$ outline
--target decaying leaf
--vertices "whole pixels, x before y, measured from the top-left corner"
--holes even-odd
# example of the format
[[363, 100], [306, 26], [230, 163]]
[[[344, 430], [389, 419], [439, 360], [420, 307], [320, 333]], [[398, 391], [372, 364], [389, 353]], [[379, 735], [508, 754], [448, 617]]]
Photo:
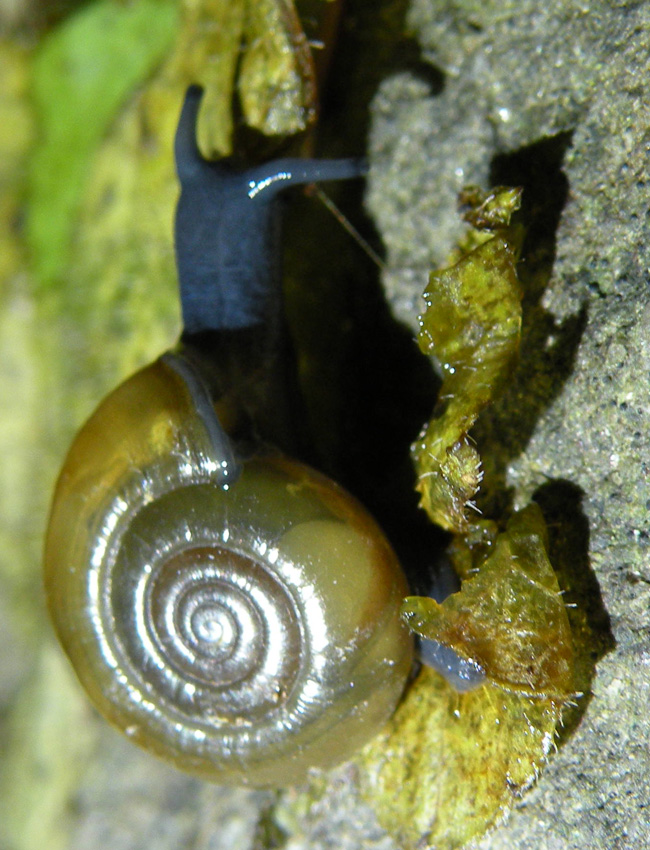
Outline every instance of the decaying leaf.
[[233, 104], [238, 98], [241, 109], [241, 119], [248, 126], [266, 135], [285, 137], [305, 130], [316, 117], [316, 92], [314, 67], [310, 48], [291, 0], [184, 0], [182, 25], [177, 44], [166, 70], [171, 84], [176, 80], [201, 83], [206, 88], [198, 137], [205, 154], [212, 157], [229, 155], [232, 151], [234, 120]]
[[455, 533], [449, 553], [462, 581], [462, 589], [439, 604], [431, 598], [408, 597], [401, 610], [409, 626], [422, 637], [437, 641], [485, 672], [485, 683], [460, 694], [437, 672], [424, 668], [404, 699], [386, 731], [366, 748], [359, 761], [362, 794], [387, 830], [403, 848], [446, 850], [463, 847], [503, 820], [518, 797], [533, 783], [553, 747], [556, 727], [573, 688], [573, 652], [569, 622], [556, 577], [547, 555], [546, 527], [539, 507], [534, 504], [514, 514], [501, 534], [494, 520], [469, 521], [465, 509], [481, 484], [480, 459], [467, 434], [481, 412], [500, 391], [511, 372], [518, 351], [521, 321], [520, 292], [508, 222], [519, 201], [518, 191], [501, 189], [485, 197], [474, 190], [463, 199], [472, 205], [469, 218], [477, 228], [465, 242], [471, 251], [448, 269], [433, 274], [425, 295], [427, 310], [421, 318], [420, 346], [439, 360], [444, 373], [441, 401], [413, 451], [423, 506], [432, 520]]
[[[389, 728], [364, 751], [361, 761], [362, 793], [375, 808], [382, 825], [407, 848], [430, 847], [442, 850], [460, 847], [500, 822], [524, 790], [533, 783], [553, 746], [555, 731], [572, 686], [572, 645], [567, 615], [545, 547], [545, 525], [539, 508], [533, 504], [513, 516], [505, 532], [497, 536], [475, 574], [463, 583], [462, 589], [440, 604], [428, 598], [410, 597], [402, 607], [409, 626], [421, 635], [451, 646], [459, 655], [477, 662], [487, 674], [486, 684], [460, 695], [439, 674], [424, 668], [392, 720]], [[474, 540], [484, 539], [484, 535], [477, 531]]]
[[511, 216], [521, 207], [521, 189], [517, 187], [498, 187], [486, 193], [476, 186], [470, 186], [461, 191], [460, 202], [465, 209], [464, 218], [474, 229], [468, 232], [471, 236], [482, 236], [482, 241], [486, 240], [491, 232], [510, 227]]
[[248, 0], [245, 23], [245, 48], [242, 58], [238, 85], [243, 112], [248, 124], [266, 135], [289, 135], [303, 130], [316, 118], [316, 87], [314, 67], [310, 48], [291, 0]]
[[560, 715], [560, 704], [553, 700], [532, 700], [519, 694], [506, 692], [491, 683], [459, 695], [437, 672], [423, 669], [385, 731], [365, 749], [360, 759], [361, 788], [363, 797], [376, 811], [379, 820], [403, 850], [430, 848], [445, 850], [462, 847], [502, 820], [519, 797], [533, 782], [553, 745], [555, 727]]
[[531, 696], [567, 701], [572, 691], [572, 647], [569, 623], [556, 576], [547, 557], [545, 524], [539, 507], [534, 503], [512, 516], [505, 532], [497, 537], [493, 549], [472, 577], [465, 580], [460, 591], [447, 598], [441, 605], [427, 597], [408, 597], [401, 610], [410, 628], [423, 637], [436, 640], [454, 649], [457, 654], [478, 664], [491, 682], [502, 689]]
[[438, 405], [431, 420], [412, 448], [417, 471], [421, 504], [434, 522], [451, 531], [466, 531], [469, 525], [466, 508], [478, 490], [481, 479], [480, 458], [468, 435], [479, 414], [499, 392], [513, 369], [518, 350], [521, 321], [521, 288], [515, 272], [515, 250], [505, 236], [497, 235], [480, 245], [449, 268], [433, 273], [424, 296], [428, 308], [420, 318], [421, 328], [418, 339], [421, 350], [438, 358], [444, 374]]

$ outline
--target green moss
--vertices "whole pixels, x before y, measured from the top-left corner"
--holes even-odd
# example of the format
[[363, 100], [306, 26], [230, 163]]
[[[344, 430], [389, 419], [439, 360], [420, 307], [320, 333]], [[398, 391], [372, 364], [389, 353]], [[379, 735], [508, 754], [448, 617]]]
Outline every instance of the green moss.
[[59, 279], [68, 257], [70, 239], [93, 152], [120, 108], [137, 83], [143, 80], [160, 61], [172, 40], [177, 20], [177, 3], [173, 0], [141, 0], [137, 3], [124, 4], [109, 0], [102, 0], [84, 8], [50, 33], [38, 51], [33, 68], [33, 96], [39, 130], [39, 143], [31, 163], [27, 236], [38, 281], [43, 285], [52, 285]]

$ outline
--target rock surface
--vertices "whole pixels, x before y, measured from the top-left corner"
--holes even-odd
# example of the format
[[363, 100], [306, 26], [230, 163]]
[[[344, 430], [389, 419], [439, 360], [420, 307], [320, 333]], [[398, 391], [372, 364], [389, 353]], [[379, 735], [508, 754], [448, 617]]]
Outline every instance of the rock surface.
[[[648, 167], [650, 110], [644, 93], [650, 62], [646, 33], [650, 24], [648, 3], [433, 3], [415, 0], [410, 17], [426, 57], [444, 73], [443, 92], [433, 96], [421, 79], [404, 74], [385, 81], [375, 102], [372, 142], [373, 166], [369, 202], [389, 251], [388, 293], [398, 315], [414, 327], [419, 305], [419, 291], [429, 265], [443, 262], [460, 230], [455, 197], [465, 183], [489, 184], [503, 159], [527, 148], [534, 163], [535, 145], [553, 137], [567, 143], [559, 165], [568, 185], [555, 236], [555, 260], [541, 301], [529, 314], [529, 340], [556, 356], [529, 358], [539, 395], [534, 421], [527, 423], [530, 398], [514, 389], [504, 407], [520, 406], [528, 439], [507, 465], [506, 480], [521, 505], [548, 479], [574, 485], [589, 527], [585, 568], [594, 572], [617, 648], [597, 661], [591, 699], [579, 724], [510, 821], [481, 843], [484, 848], [642, 848], [650, 843], [647, 812], [650, 766], [648, 699], [650, 695], [650, 573], [648, 569], [648, 418], [650, 411], [650, 308], [648, 228]], [[553, 391], [551, 360], [565, 363], [565, 375]], [[574, 333], [561, 333], [574, 320]]]

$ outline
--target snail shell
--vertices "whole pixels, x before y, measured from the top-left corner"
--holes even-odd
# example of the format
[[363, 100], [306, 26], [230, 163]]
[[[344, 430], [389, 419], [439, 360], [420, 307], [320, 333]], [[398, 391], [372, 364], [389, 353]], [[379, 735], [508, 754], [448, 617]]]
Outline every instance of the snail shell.
[[321, 474], [276, 452], [244, 460], [234, 484], [224, 486], [222, 460], [182, 376], [162, 358], [125, 382], [106, 399], [79, 434], [70, 451], [57, 486], [47, 539], [45, 561], [48, 604], [60, 639], [80, 679], [99, 710], [134, 741], [185, 770], [217, 782], [261, 786], [286, 785], [301, 780], [310, 766], [326, 767], [348, 757], [383, 725], [398, 701], [412, 663], [411, 639], [399, 618], [399, 605], [408, 588], [393, 552], [373, 520], [351, 496]]
[[326, 176], [337, 179], [359, 174], [359, 161], [280, 161], [244, 172], [202, 159], [196, 146], [195, 125], [202, 90], [190, 87], [181, 115], [175, 149], [182, 191], [176, 218], [176, 250], [184, 324], [180, 346], [124, 382], [102, 403], [75, 439], [57, 483], [46, 540], [45, 577], [48, 604], [58, 636], [90, 698], [105, 717], [143, 747], [193, 774], [222, 783], [279, 786], [300, 782], [310, 767], [326, 767], [347, 758], [379, 729], [395, 708], [412, 665], [412, 638], [399, 617], [400, 602], [409, 591], [396, 557], [377, 525], [357, 501], [329, 479], [288, 455], [303, 443], [296, 421], [295, 389], [282, 327], [275, 197], [279, 186]]

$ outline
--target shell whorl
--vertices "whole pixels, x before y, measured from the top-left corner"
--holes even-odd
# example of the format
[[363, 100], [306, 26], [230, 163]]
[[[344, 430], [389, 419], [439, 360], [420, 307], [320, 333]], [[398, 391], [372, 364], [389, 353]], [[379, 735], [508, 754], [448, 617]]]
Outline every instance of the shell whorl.
[[90, 419], [73, 446], [57, 488], [46, 549], [46, 578], [49, 604], [59, 636], [87, 690], [102, 713], [142, 745], [183, 768], [216, 781], [266, 786], [289, 784], [302, 778], [311, 765], [327, 766], [346, 757], [378, 729], [396, 704], [411, 666], [411, 641], [397, 614], [406, 586], [392, 551], [370, 517], [348, 494], [316, 472], [281, 455], [256, 456], [241, 465], [234, 484], [224, 483], [224, 470], [204, 419], [196, 415], [191, 394], [177, 372], [162, 360], [141, 371], [115, 391]]

